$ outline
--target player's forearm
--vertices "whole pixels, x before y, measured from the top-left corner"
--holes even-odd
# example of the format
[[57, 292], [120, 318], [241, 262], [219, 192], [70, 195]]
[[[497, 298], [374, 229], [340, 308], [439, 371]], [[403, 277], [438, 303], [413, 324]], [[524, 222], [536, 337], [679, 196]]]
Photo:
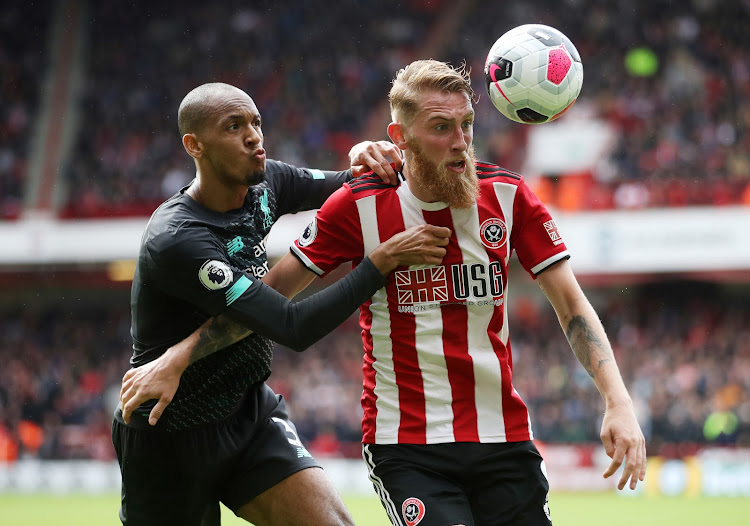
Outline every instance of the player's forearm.
[[[225, 314], [220, 314], [208, 320], [185, 340], [179, 344], [185, 347], [184, 351], [187, 355], [188, 365], [235, 343], [250, 335], [253, 332], [242, 323]], [[265, 283], [289, 298], [293, 297], [308, 284], [310, 280], [300, 283], [301, 279], [293, 279], [287, 275], [288, 280], [283, 279], [283, 269], [279, 269], [277, 264], [263, 279]], [[306, 270], [304, 274], [310, 274]], [[287, 257], [281, 260], [286, 261]]]
[[566, 319], [561, 319], [561, 323], [571, 348], [578, 360], [594, 381], [605, 402], [608, 406], [631, 400], [623, 382], [609, 342], [603, 327], [591, 306], [587, 302]]
[[200, 327], [187, 339], [181, 342], [189, 346], [189, 365], [232, 344], [248, 336], [252, 331], [248, 329], [242, 324], [223, 314], [220, 314], [208, 320]]
[[179, 376], [190, 365], [244, 338], [252, 332], [243, 325], [235, 321], [226, 315], [222, 314], [208, 320], [185, 339], [169, 348], [160, 359], [168, 363], [168, 367], [172, 368]]

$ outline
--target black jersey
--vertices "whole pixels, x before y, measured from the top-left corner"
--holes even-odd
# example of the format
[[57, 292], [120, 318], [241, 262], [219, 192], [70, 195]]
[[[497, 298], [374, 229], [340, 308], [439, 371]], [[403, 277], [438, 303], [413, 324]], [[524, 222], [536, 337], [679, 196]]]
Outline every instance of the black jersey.
[[[268, 271], [265, 238], [275, 221], [283, 214], [320, 206], [328, 195], [351, 177], [349, 172], [324, 172], [297, 168], [280, 162], [268, 160], [266, 164], [266, 181], [250, 188], [242, 208], [224, 213], [205, 208], [186, 194], [187, 187], [161, 205], [153, 214], [143, 236], [131, 293], [133, 353], [131, 364], [136, 367], [152, 361], [189, 335], [210, 317], [227, 311], [256, 332], [242, 340], [193, 363], [183, 372], [178, 390], [158, 424], [159, 428], [170, 430], [185, 429], [216, 421], [228, 416], [238, 404], [249, 386], [265, 380], [270, 373], [273, 345], [267, 336], [294, 348], [299, 341], [301, 348], [311, 343], [309, 335], [295, 335], [291, 327], [297, 327], [289, 317], [294, 315], [287, 300], [258, 280]], [[322, 320], [318, 320], [306, 329], [316, 333]], [[155, 402], [151, 401], [136, 411], [148, 412]], [[341, 321], [349, 314], [343, 313]]]

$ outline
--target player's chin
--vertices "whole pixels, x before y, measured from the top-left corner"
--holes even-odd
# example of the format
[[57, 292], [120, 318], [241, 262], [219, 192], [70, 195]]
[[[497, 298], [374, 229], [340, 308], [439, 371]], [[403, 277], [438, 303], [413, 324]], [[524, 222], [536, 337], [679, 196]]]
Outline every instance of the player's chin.
[[246, 176], [246, 182], [248, 186], [256, 185], [262, 183], [266, 178], [266, 174], [265, 170], [256, 170]]

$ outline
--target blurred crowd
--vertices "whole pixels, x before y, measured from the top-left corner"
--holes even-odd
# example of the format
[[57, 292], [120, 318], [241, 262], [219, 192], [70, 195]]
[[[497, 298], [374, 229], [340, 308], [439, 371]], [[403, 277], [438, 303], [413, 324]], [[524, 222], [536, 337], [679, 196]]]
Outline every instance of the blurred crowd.
[[[627, 2], [611, 2], [603, 0], [568, 0], [561, 2], [484, 3], [464, 25], [472, 28], [455, 41], [453, 58], [474, 56], [473, 69], [481, 72], [484, 57], [475, 55], [477, 49], [486, 49], [489, 36], [497, 33], [497, 21], [545, 23], [561, 30], [574, 42], [583, 59], [584, 81], [579, 104], [586, 104], [594, 117], [608, 121], [618, 133], [611, 153], [592, 170], [574, 174], [547, 174], [539, 190], [547, 202], [569, 209], [631, 209], [666, 206], [750, 204], [750, 64], [744, 56], [750, 37], [746, 29], [750, 23], [750, 1], [692, 0], [674, 2], [667, 0], [638, 0]], [[521, 168], [524, 135], [530, 127], [512, 124], [502, 119], [478, 119], [479, 135], [491, 138], [485, 146], [488, 158], [505, 166]], [[491, 111], [487, 96], [483, 107]], [[475, 77], [475, 85], [483, 86], [479, 77]]]
[[[608, 331], [622, 374], [631, 394], [652, 455], [686, 455], [707, 444], [750, 446], [750, 297], [746, 294], [727, 295], [714, 286], [700, 283], [684, 282], [649, 286], [627, 293], [592, 294], [592, 299]], [[81, 301], [79, 308], [29, 305], [0, 309], [0, 438], [0, 461], [26, 457], [111, 459], [110, 426], [119, 395], [119, 386], [130, 356], [129, 318], [126, 296], [106, 307]], [[513, 297], [510, 314], [515, 386], [530, 408], [535, 437], [541, 441], [571, 443], [598, 442], [604, 405], [594, 385], [571, 352], [550, 306], [534, 296]], [[305, 444], [317, 455], [359, 456], [362, 350], [355, 316], [340, 328], [303, 354], [278, 347], [269, 384], [287, 399], [290, 413]]]
[[[126, 3], [88, 2], [86, 81], [80, 103], [81, 123], [69, 165], [62, 169], [69, 190], [62, 216], [148, 215], [158, 203], [192, 178], [193, 166], [181, 146], [176, 127], [176, 108], [186, 92], [202, 82], [225, 81], [245, 89], [255, 100], [263, 116], [270, 156], [300, 165], [337, 169], [346, 165], [345, 154], [353, 143], [365, 138], [383, 139], [387, 117], [379, 113], [396, 69], [416, 58], [437, 58], [471, 65], [474, 86], [481, 96], [476, 127], [477, 156], [521, 172], [528, 127], [511, 123], [495, 112], [484, 93], [483, 62], [488, 49], [501, 32], [523, 23], [542, 23], [559, 28], [572, 39], [583, 57], [585, 78], [581, 99], [595, 117], [608, 121], [617, 132], [611, 154], [585, 173], [547, 174], [538, 180], [538, 190], [550, 203], [566, 209], [637, 208], [659, 206], [750, 204], [750, 67], [744, 53], [749, 44], [750, 0], [631, 1], [579, 0], [480, 3], [415, 0], [331, 2], [244, 2], [234, 0], [220, 3]], [[0, 137], [12, 137], [0, 147], [0, 210], [17, 209], [31, 121], [38, 105], [40, 76], [45, 69], [39, 35], [28, 35], [26, 16], [40, 32], [49, 9], [21, 10], [0, 10], [3, 38], [0, 55], [0, 107]]]
[[40, 91], [45, 70], [49, 67], [47, 48], [48, 35], [52, 13], [50, 9], [51, 0], [23, 2], [13, 0], [0, 8], [0, 46], [0, 219], [16, 217], [20, 214], [23, 204], [25, 177], [34, 120], [39, 109]]

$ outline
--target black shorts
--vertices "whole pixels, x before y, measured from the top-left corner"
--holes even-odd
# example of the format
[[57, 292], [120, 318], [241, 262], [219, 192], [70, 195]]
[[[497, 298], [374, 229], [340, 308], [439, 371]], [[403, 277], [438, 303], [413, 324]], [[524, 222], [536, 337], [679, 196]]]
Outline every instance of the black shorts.
[[363, 454], [373, 485], [394, 526], [446, 526], [458, 524], [469, 526], [550, 526], [548, 499], [549, 486], [542, 458], [533, 443], [529, 441], [509, 443], [455, 443], [420, 445], [401, 444], [393, 445], [364, 445]]
[[120, 519], [127, 526], [156, 525], [211, 526], [220, 524], [220, 501], [234, 512], [260, 494], [300, 470], [319, 466], [299, 441], [295, 427], [289, 419], [283, 398], [262, 384], [250, 390], [234, 415], [216, 424], [181, 432], [167, 432], [148, 427], [144, 417], [133, 416], [129, 427], [115, 419], [112, 428], [112, 437], [122, 475], [122, 495]]

